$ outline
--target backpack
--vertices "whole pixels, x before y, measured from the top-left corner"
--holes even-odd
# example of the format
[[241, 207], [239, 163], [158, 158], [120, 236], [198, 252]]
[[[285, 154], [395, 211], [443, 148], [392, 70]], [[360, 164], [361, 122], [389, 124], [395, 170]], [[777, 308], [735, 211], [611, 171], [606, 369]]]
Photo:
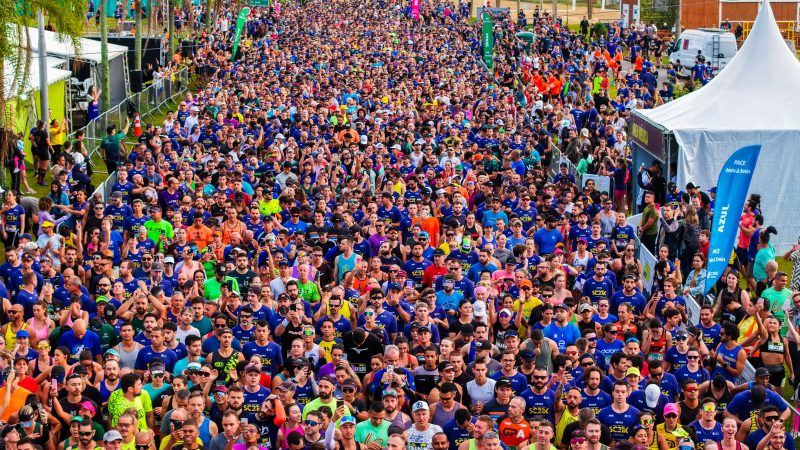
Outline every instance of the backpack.
[[684, 229], [683, 242], [684, 248], [689, 249], [699, 249], [700, 245], [699, 241], [700, 229], [699, 225], [695, 224], [686, 224], [684, 221], [683, 228]]

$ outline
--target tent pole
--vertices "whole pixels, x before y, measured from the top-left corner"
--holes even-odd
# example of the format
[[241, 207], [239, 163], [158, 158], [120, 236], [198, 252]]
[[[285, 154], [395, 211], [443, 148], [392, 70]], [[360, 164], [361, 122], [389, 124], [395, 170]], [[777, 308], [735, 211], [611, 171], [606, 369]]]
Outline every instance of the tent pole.
[[38, 54], [39, 72], [39, 81], [41, 120], [46, 124], [45, 129], [49, 134], [49, 120], [48, 89], [47, 66], [47, 56], [45, 36], [45, 28], [43, 11], [39, 8], [38, 15], [38, 32], [39, 50]]
[[665, 159], [665, 179], [668, 184], [672, 175], [671, 172], [671, 145], [670, 147], [671, 141], [671, 134], [667, 133], [664, 137]]

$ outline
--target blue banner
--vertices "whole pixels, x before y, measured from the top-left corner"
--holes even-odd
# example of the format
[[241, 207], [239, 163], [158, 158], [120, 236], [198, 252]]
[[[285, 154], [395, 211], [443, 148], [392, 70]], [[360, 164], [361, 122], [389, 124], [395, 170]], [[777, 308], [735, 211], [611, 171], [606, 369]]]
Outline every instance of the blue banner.
[[758, 157], [761, 149], [761, 145], [752, 145], [737, 150], [725, 163], [720, 173], [717, 186], [717, 195], [711, 233], [709, 254], [704, 292], [706, 293], [711, 289], [727, 267], [733, 250], [740, 219]]

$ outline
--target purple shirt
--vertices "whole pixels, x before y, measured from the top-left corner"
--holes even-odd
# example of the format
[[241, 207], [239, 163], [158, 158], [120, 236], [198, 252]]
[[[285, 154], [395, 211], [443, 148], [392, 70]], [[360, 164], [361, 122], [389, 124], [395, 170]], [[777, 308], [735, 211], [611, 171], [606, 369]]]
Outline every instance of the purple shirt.
[[388, 237], [384, 235], [383, 236], [375, 234], [369, 237], [368, 240], [372, 248], [372, 254], [377, 256], [379, 248], [382, 243], [388, 239]]

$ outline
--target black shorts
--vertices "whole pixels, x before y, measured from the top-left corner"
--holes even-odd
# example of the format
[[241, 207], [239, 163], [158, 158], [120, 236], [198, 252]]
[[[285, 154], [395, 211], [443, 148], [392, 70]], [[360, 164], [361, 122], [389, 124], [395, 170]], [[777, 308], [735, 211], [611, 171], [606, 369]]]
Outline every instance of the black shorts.
[[41, 160], [48, 161], [51, 159], [51, 156], [48, 148], [46, 147], [42, 149], [37, 148], [33, 153], [37, 158]]
[[744, 249], [742, 248], [736, 247], [735, 252], [737, 262], [740, 266], [747, 267], [748, 265], [748, 249]]

